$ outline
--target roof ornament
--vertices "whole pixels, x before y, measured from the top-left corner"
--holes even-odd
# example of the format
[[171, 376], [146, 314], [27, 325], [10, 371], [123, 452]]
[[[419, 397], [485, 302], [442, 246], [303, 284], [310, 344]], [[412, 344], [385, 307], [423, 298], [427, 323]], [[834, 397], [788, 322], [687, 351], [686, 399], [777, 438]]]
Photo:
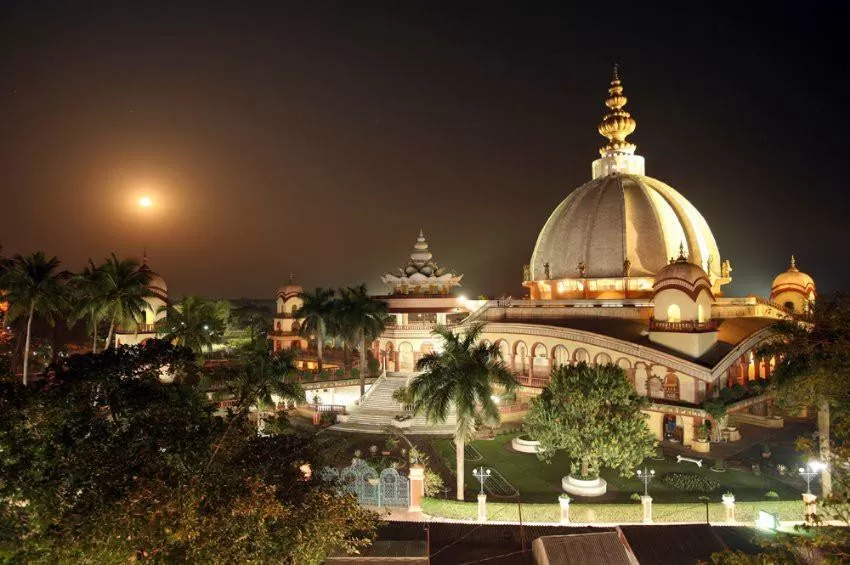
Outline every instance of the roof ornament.
[[681, 263], [689, 261], [685, 255], [684, 245], [683, 242], [680, 242], [679, 252], [679, 256], [676, 258], [676, 262], [680, 262]]
[[795, 272], [799, 272], [799, 270], [796, 265], [795, 255], [794, 257], [793, 253], [791, 256], [790, 263], [789, 271]]
[[624, 108], [628, 100], [623, 93], [623, 88], [619, 74], [619, 65], [615, 64], [613, 68], [612, 78], [605, 103], [609, 111], [604, 117], [598, 128], [599, 133], [608, 139], [608, 144], [600, 148], [600, 155], [604, 157], [609, 154], [616, 153], [634, 154], [637, 145], [626, 141], [626, 137], [636, 130], [636, 122]]
[[290, 272], [289, 275], [288, 285], [289, 284], [291, 285], [295, 283], [294, 282], [295, 277], [294, 273]]

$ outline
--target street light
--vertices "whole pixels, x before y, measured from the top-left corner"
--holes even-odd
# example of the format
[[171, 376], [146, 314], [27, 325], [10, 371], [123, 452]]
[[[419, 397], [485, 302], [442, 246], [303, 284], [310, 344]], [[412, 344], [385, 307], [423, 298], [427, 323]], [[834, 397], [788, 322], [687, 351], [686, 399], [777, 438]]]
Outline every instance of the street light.
[[473, 470], [473, 474], [479, 481], [481, 485], [480, 492], [481, 495], [484, 495], [484, 486], [486, 479], [491, 476], [491, 469], [482, 467], [480, 467]]
[[822, 462], [814, 460], [808, 463], [807, 467], [799, 467], [799, 473], [806, 480], [807, 488], [806, 494], [812, 494], [810, 486], [811, 484], [811, 480], [826, 468], [826, 465]]
[[655, 476], [655, 470], [653, 469], [648, 470], [645, 466], [643, 470], [637, 470], [637, 476], [643, 480], [645, 489], [644, 496], [648, 496], [648, 485]]

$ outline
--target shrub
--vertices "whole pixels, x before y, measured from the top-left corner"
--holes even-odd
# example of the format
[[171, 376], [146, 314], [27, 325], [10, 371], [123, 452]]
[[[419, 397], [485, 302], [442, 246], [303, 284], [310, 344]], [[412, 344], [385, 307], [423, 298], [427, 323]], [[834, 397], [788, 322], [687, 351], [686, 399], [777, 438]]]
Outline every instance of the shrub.
[[430, 497], [434, 497], [444, 492], [444, 484], [442, 479], [439, 474], [426, 467], [424, 481], [424, 488], [425, 496]]
[[345, 370], [341, 368], [335, 371], [335, 375], [337, 379], [342, 379], [345, 375]]
[[685, 492], [710, 492], [720, 487], [720, 482], [712, 478], [692, 473], [668, 473], [662, 478], [662, 482], [670, 488]]
[[765, 493], [765, 498], [769, 500], [777, 500], [779, 499], [779, 495], [777, 492], [773, 491], [769, 491]]
[[641, 501], [641, 496], [639, 493], [635, 492], [633, 492], [630, 496], [630, 498], [632, 501], [639, 502]]
[[360, 370], [356, 368], [352, 368], [354, 369], [351, 369], [351, 377], [354, 378], [359, 378], [360, 374]]

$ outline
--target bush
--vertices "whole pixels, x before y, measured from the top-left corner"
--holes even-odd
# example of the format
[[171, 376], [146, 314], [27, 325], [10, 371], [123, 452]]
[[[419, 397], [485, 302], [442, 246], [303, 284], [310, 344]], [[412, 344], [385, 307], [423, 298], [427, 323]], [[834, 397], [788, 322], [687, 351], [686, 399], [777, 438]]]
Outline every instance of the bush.
[[345, 374], [345, 370], [341, 368], [335, 371], [335, 376], [337, 379], [341, 379], [344, 378]]
[[444, 494], [444, 484], [442, 479], [439, 474], [426, 467], [424, 481], [424, 491], [426, 497], [435, 497], [439, 494]]
[[720, 483], [715, 479], [692, 473], [668, 473], [662, 478], [662, 482], [670, 488], [685, 492], [710, 492], [715, 490], [720, 487]]
[[635, 492], [633, 492], [630, 496], [630, 498], [632, 501], [639, 502], [641, 501], [641, 496], [639, 493]]
[[351, 371], [351, 377], [354, 378], [359, 378], [360, 374], [360, 370], [356, 368], [352, 368]]
[[765, 498], [769, 500], [777, 500], [779, 499], [779, 495], [777, 492], [773, 491], [769, 491], [765, 493]]

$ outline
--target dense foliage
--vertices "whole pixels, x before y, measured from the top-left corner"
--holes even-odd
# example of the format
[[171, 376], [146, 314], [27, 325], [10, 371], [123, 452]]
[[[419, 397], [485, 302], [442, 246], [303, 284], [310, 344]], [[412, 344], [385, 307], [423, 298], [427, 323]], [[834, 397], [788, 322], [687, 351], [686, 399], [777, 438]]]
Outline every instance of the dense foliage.
[[206, 398], [193, 386], [199, 376], [193, 352], [155, 339], [141, 346], [116, 348], [102, 353], [70, 357], [35, 388], [7, 382], [0, 383], [0, 541], [0, 558], [24, 562], [116, 563], [142, 559], [157, 562], [262, 562], [321, 563], [331, 550], [357, 548], [369, 543], [374, 534], [374, 516], [361, 508], [351, 496], [342, 495], [308, 476], [305, 464], [316, 467], [322, 463], [311, 442], [295, 433], [260, 438], [244, 409], [225, 418], [215, 417]]
[[622, 370], [614, 365], [591, 365], [581, 363], [574, 366], [563, 366], [553, 371], [550, 383], [537, 398], [533, 399], [524, 425], [525, 431], [540, 443], [539, 459], [549, 462], [556, 450], [565, 450], [572, 459], [571, 475], [583, 478], [597, 478], [602, 466], [618, 470], [627, 477], [648, 457], [653, 456], [656, 442], [646, 424], [646, 418], [640, 410], [649, 404], [647, 399], [636, 394]]

